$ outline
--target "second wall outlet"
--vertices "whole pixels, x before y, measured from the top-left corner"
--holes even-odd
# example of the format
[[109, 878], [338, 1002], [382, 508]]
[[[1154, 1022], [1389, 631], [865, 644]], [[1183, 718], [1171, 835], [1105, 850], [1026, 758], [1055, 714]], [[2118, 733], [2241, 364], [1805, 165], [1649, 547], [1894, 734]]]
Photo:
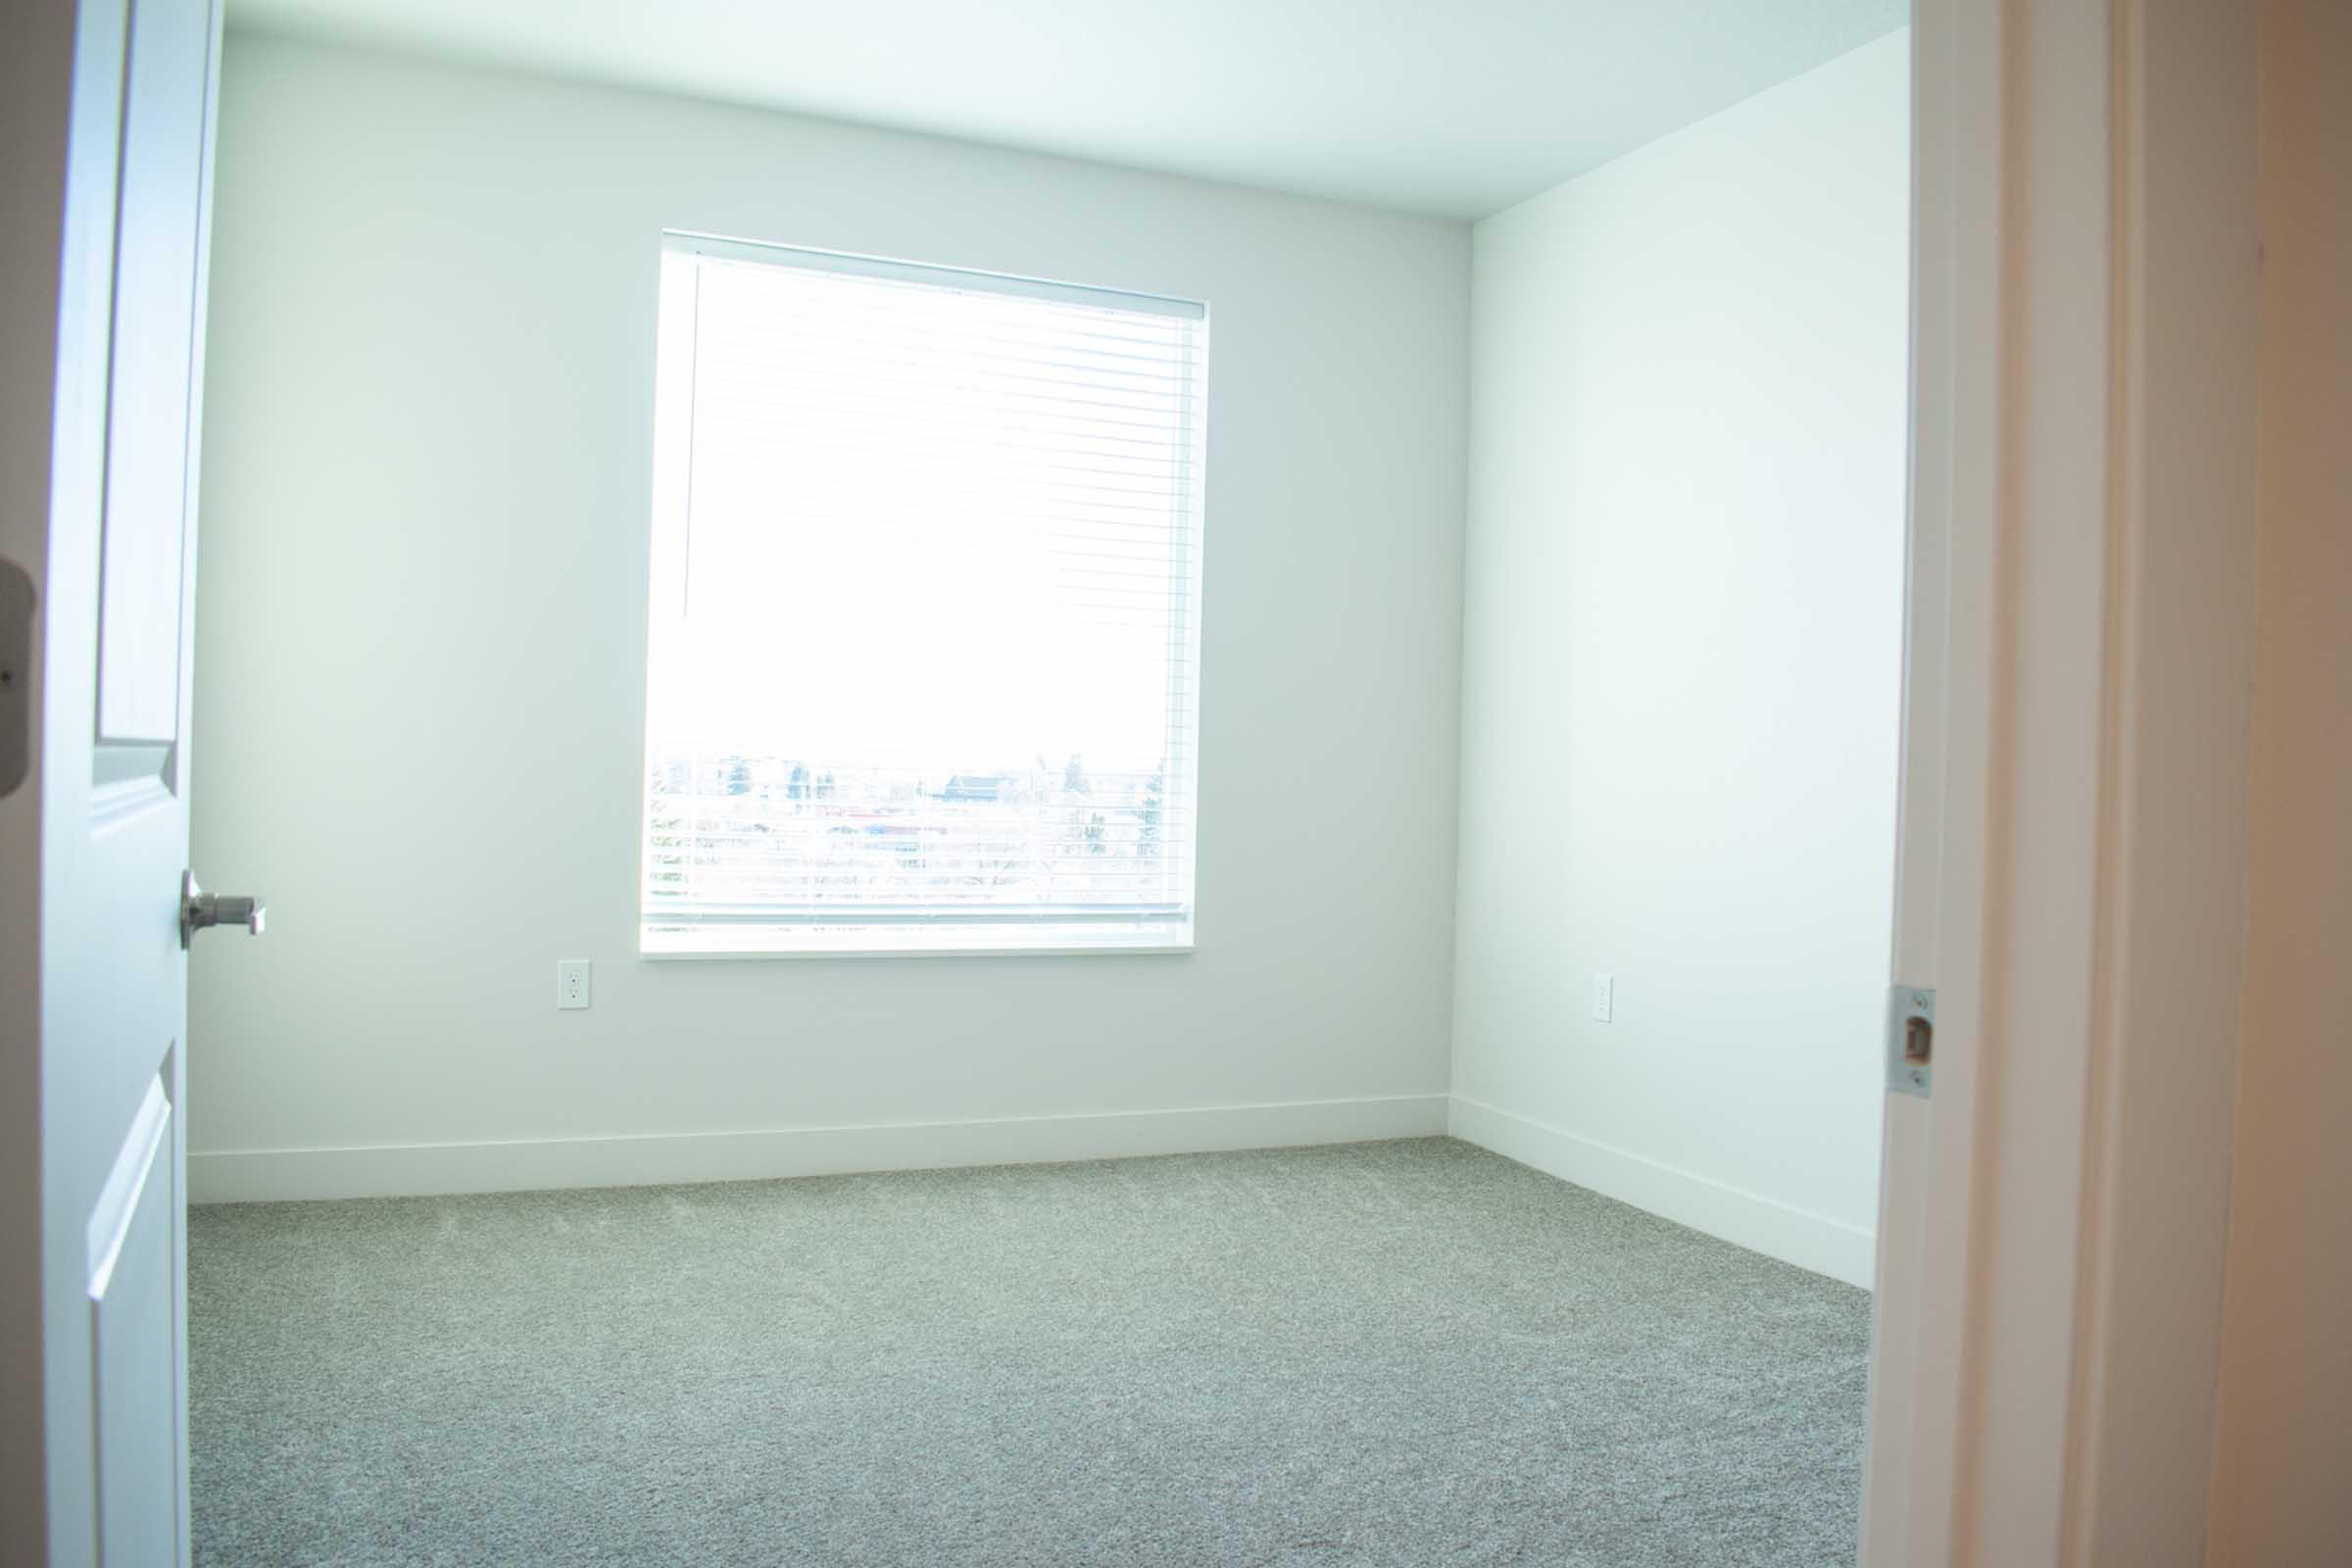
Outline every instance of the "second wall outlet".
[[586, 959], [560, 959], [557, 963], [557, 1005], [559, 1009], [588, 1008], [591, 1004], [591, 961]]
[[1613, 1012], [1613, 976], [1608, 971], [1594, 972], [1592, 983], [1591, 1013], [1594, 1020], [1606, 1022], [1611, 1020]]

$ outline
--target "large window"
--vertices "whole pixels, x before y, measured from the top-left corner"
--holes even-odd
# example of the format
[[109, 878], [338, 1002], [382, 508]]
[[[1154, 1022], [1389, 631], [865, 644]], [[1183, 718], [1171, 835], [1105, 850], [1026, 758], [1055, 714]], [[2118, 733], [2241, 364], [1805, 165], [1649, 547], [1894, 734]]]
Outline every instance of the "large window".
[[673, 235], [662, 255], [641, 929], [646, 953], [839, 953], [1183, 949], [1192, 941], [1206, 319], [1202, 306], [1171, 299]]

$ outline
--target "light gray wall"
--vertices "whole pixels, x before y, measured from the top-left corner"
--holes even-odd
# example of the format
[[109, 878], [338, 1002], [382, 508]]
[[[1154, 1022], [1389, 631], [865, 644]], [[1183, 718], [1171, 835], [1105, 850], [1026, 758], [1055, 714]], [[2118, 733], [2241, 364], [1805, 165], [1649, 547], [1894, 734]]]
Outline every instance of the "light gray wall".
[[[1454, 1072], [1458, 1127], [1508, 1152], [1754, 1246], [1867, 1281], [1878, 1177], [1881, 1023], [1890, 937], [1904, 522], [1909, 35], [1900, 31], [1478, 225], [1474, 240], [1473, 401]], [[1615, 974], [1615, 1021], [1589, 1016], [1593, 972]]]
[[[214, 263], [199, 601], [195, 862], [209, 883], [270, 895], [268, 939], [205, 945], [191, 974], [191, 1144], [201, 1152], [708, 1132], [1444, 1094], [1448, 1074], [1469, 235], [1462, 225], [804, 120], [237, 33], [227, 50]], [[634, 956], [657, 234], [665, 225], [1207, 299], [1214, 313], [1205, 563], [1199, 951], [1193, 956], [643, 963]], [[594, 1008], [554, 1010], [553, 960], [596, 961]]]

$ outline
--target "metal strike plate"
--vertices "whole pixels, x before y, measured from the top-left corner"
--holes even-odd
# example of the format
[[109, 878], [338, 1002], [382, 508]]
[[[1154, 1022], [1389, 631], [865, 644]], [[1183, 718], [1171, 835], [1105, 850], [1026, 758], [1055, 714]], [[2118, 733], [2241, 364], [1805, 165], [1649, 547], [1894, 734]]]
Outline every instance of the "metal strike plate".
[[30, 765], [32, 717], [30, 665], [35, 590], [29, 576], [14, 563], [0, 558], [0, 799], [12, 794], [24, 781]]
[[1932, 1093], [1936, 993], [1933, 989], [1898, 985], [1890, 988], [1887, 1036], [1887, 1089], [1892, 1092], [1928, 1099]]

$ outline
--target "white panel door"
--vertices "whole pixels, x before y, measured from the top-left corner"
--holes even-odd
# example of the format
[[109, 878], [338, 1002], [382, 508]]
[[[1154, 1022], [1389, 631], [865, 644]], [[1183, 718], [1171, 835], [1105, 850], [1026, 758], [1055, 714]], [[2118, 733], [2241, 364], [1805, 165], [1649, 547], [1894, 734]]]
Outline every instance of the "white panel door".
[[181, 883], [188, 848], [190, 617], [211, 148], [220, 22], [218, 0], [83, 0], [74, 20], [72, 114], [66, 139], [49, 527], [37, 629], [41, 672], [36, 710], [42, 824], [40, 1006], [45, 1532], [49, 1563], [149, 1568], [188, 1561], [184, 1250], [185, 963]]

